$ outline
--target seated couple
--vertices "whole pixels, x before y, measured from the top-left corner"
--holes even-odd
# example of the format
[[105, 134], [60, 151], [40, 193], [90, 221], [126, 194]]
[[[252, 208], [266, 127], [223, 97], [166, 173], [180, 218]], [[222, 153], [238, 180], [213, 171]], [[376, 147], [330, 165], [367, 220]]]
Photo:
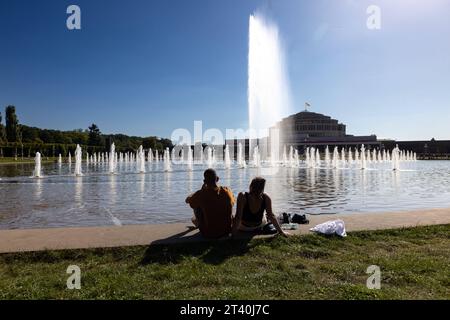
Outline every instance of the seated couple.
[[249, 192], [240, 193], [237, 200], [237, 209], [234, 218], [232, 212], [235, 201], [234, 195], [229, 188], [218, 185], [219, 178], [213, 169], [207, 169], [204, 173], [204, 183], [202, 189], [187, 197], [186, 201], [194, 211], [194, 216], [192, 220], [195, 226], [199, 228], [200, 232], [204, 237], [211, 238], [218, 238], [229, 235], [231, 232], [234, 236], [238, 231], [254, 231], [272, 234], [277, 232], [285, 236], [290, 235], [282, 230], [272, 210], [272, 205], [270, 197], [264, 193], [265, 179], [258, 177], [253, 179], [251, 183]]

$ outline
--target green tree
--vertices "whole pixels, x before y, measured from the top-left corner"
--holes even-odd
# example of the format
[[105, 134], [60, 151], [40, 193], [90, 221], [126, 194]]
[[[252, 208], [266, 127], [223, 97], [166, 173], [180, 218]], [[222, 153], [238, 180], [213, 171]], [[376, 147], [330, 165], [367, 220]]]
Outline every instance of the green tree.
[[5, 110], [6, 132], [6, 137], [9, 142], [19, 142], [20, 138], [19, 129], [20, 131], [18, 119], [15, 111], [15, 107], [13, 106], [7, 106]]
[[6, 134], [5, 129], [2, 122], [2, 115], [0, 111], [0, 143], [2, 143], [6, 142]]
[[98, 146], [102, 145], [102, 140], [101, 133], [99, 128], [96, 124], [92, 124], [89, 128], [88, 126], [89, 132], [88, 144], [92, 146]]

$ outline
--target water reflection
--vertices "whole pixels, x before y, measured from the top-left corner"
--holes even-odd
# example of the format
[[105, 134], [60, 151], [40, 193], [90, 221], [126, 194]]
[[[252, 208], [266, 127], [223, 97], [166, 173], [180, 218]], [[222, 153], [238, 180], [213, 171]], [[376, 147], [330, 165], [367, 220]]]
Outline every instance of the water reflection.
[[[183, 203], [186, 195], [200, 188], [203, 180], [203, 166], [196, 165], [193, 171], [186, 171], [175, 165], [172, 172], [163, 172], [162, 163], [152, 163], [147, 174], [137, 174], [134, 165], [123, 163], [123, 170], [115, 175], [109, 175], [107, 165], [91, 164], [83, 177], [68, 175], [69, 165], [43, 164], [45, 176], [41, 179], [30, 179], [33, 165], [0, 165], [2, 176], [0, 183], [0, 197], [3, 201], [0, 210], [0, 228], [9, 228], [99, 225], [111, 224], [111, 217], [117, 217], [125, 223], [153, 223], [179, 221], [188, 221], [192, 211]], [[312, 214], [365, 212], [450, 206], [450, 162], [441, 161], [419, 162], [409, 165], [408, 169], [396, 172], [380, 166], [366, 170], [352, 169], [312, 169], [279, 167], [276, 172], [253, 168], [224, 170], [217, 168], [221, 184], [230, 186], [236, 196], [240, 191], [247, 191], [251, 178], [262, 174], [267, 180], [266, 191], [273, 198], [273, 205], [276, 212], [288, 211], [294, 213], [303, 211]]]

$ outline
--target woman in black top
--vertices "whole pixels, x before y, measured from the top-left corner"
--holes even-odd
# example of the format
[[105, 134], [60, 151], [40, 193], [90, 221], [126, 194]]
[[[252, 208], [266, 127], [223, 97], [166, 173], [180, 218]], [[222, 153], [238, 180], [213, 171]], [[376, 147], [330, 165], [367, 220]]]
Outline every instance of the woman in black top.
[[259, 177], [255, 177], [250, 184], [249, 192], [239, 193], [237, 203], [237, 209], [235, 219], [233, 226], [233, 234], [236, 234], [238, 230], [243, 231], [258, 231], [262, 230], [268, 233], [274, 233], [270, 231], [273, 230], [277, 231], [282, 235], [287, 236], [288, 234], [282, 230], [272, 210], [272, 202], [270, 197], [264, 193], [266, 179]]

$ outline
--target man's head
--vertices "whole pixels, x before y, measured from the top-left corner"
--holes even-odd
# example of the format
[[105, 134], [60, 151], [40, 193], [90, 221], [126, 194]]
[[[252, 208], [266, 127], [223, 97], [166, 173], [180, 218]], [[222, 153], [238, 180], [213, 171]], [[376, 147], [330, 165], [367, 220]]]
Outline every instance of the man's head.
[[215, 186], [219, 180], [215, 170], [210, 168], [204, 171], [204, 183], [209, 186]]

